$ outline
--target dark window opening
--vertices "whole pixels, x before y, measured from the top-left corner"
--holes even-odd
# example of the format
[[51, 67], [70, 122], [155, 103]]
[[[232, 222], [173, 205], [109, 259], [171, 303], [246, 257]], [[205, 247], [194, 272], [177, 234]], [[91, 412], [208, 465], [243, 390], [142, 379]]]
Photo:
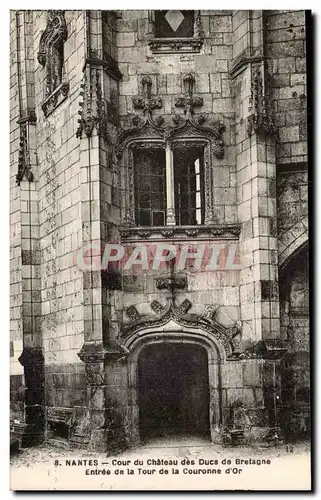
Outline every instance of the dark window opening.
[[50, 429], [53, 433], [55, 437], [66, 439], [70, 438], [69, 437], [69, 427], [66, 423], [62, 422], [50, 421], [49, 423]]
[[158, 38], [193, 37], [194, 33], [194, 10], [160, 10], [155, 12], [155, 37]]
[[204, 223], [204, 156], [203, 147], [197, 148], [179, 148], [174, 151], [174, 173], [175, 195], [175, 203], [176, 225], [195, 225]]
[[166, 219], [166, 186], [165, 163], [165, 149], [135, 149], [134, 154], [135, 182], [135, 203], [136, 209], [135, 218], [137, 226], [164, 226]]

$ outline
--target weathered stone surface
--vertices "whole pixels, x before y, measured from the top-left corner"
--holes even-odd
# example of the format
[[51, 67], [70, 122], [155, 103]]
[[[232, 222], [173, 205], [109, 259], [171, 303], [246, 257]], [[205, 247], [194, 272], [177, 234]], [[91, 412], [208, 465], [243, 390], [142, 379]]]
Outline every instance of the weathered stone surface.
[[[100, 10], [86, 19], [86, 12], [69, 10], [64, 13], [68, 35], [64, 43], [63, 75], [69, 90], [61, 101], [49, 96], [54, 110], [45, 118], [42, 107], [46, 95], [45, 72], [37, 63], [39, 33], [46, 25], [46, 11], [12, 11], [10, 25], [10, 198], [11, 248], [10, 321], [11, 417], [28, 423], [27, 435], [59, 433], [58, 427], [43, 426], [47, 409], [69, 427], [69, 439], [94, 451], [119, 448], [139, 442], [139, 418], [137, 373], [142, 342], [178, 340], [204, 350], [208, 363], [212, 439], [222, 440], [218, 429], [230, 424], [234, 408], [239, 408], [246, 441], [255, 442], [270, 439], [268, 415], [274, 413], [276, 396], [280, 396], [280, 419], [288, 430], [292, 406], [298, 409], [296, 428], [305, 417], [308, 370], [306, 359], [289, 361], [278, 371], [278, 355], [284, 347], [267, 348], [259, 359], [251, 359], [260, 340], [284, 339], [292, 353], [307, 353], [309, 348], [308, 309], [308, 276], [305, 266], [293, 263], [292, 256], [308, 242], [307, 103], [304, 11], [265, 11], [228, 11], [200, 11], [200, 40], [191, 37], [192, 52], [186, 53], [186, 43], [172, 42], [169, 54], [154, 54], [147, 43], [154, 38], [150, 11], [104, 11], [99, 22]], [[126, 135], [130, 126], [138, 133], [129, 140], [158, 144], [157, 132], [174, 124], [173, 117], [177, 125], [190, 118], [197, 127], [186, 127], [177, 141], [197, 141], [198, 145], [208, 144], [207, 128], [218, 122], [217, 137], [205, 154], [205, 165], [211, 165], [204, 180], [207, 208], [212, 217], [206, 237], [200, 224], [175, 232], [172, 226], [157, 228], [156, 233], [141, 227], [135, 241], [188, 244], [239, 243], [233, 269], [197, 272], [193, 263], [184, 274], [184, 287], [172, 287], [173, 275], [151, 270], [135, 275], [113, 268], [106, 271], [82, 269], [82, 245], [92, 243], [120, 242], [120, 225], [123, 239], [129, 238], [132, 221], [127, 211], [131, 199], [135, 205], [135, 180], [126, 186], [131, 159], [125, 146], [122, 158], [118, 146], [120, 133]], [[20, 365], [29, 349], [43, 349], [43, 363]], [[100, 360], [78, 359], [83, 345], [102, 354]], [[292, 267], [284, 290], [278, 281], [279, 265]], [[252, 53], [260, 58], [264, 38], [267, 68], [249, 58]], [[167, 324], [162, 318], [171, 300], [176, 308]], [[272, 368], [263, 367], [268, 352], [276, 361]], [[83, 45], [88, 22], [89, 48]], [[297, 364], [302, 381], [294, 380]], [[157, 288], [159, 278], [169, 285]], [[23, 134], [25, 119], [28, 123], [28, 135]], [[225, 248], [220, 261], [228, 262]], [[81, 112], [81, 133], [76, 133]], [[201, 316], [206, 308], [216, 313]], [[26, 70], [22, 79], [18, 64]], [[260, 27], [265, 24], [267, 28], [264, 37]], [[266, 91], [261, 91], [262, 73]], [[234, 359], [225, 354], [233, 350]], [[263, 116], [267, 107], [271, 116]], [[153, 319], [153, 331], [147, 329]], [[309, 256], [300, 254], [305, 263]]]

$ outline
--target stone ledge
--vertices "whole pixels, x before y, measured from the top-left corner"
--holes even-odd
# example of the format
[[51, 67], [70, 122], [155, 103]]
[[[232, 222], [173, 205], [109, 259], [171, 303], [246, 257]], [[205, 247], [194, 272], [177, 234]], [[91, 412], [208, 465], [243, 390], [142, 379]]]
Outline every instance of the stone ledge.
[[160, 239], [162, 240], [168, 238], [175, 239], [185, 239], [189, 241], [193, 238], [200, 240], [226, 239], [229, 240], [239, 238], [240, 230], [240, 224], [227, 224], [225, 225], [210, 225], [188, 226], [170, 226], [148, 227], [142, 227], [124, 226], [120, 227], [120, 235], [122, 240], [147, 240]]
[[114, 58], [104, 51], [103, 54], [103, 58], [100, 58], [95, 50], [91, 50], [89, 55], [86, 59], [83, 69], [84, 72], [88, 65], [94, 67], [102, 67], [114, 80], [118, 81], [122, 79], [122, 74], [119, 69], [117, 62]]
[[61, 103], [65, 101], [69, 93], [69, 83], [67, 82], [63, 82], [46, 98], [41, 107], [44, 113], [45, 117], [48, 117], [54, 110], [58, 108]]
[[236, 57], [232, 64], [232, 68], [229, 72], [229, 76], [233, 79], [237, 76], [245, 69], [248, 64], [262, 62], [266, 58], [262, 55], [249, 55], [248, 51], [243, 51], [240, 55]]
[[124, 357], [127, 353], [122, 348], [117, 345], [104, 345], [101, 343], [85, 342], [81, 349], [78, 353], [78, 357], [85, 363], [98, 363], [103, 362], [107, 359], [118, 359]]
[[236, 361], [256, 359], [269, 360], [276, 360], [281, 359], [288, 349], [287, 345], [283, 341], [265, 340], [267, 341], [261, 340], [253, 346], [246, 349], [242, 351], [236, 351], [231, 354], [227, 359], [227, 361]]
[[199, 53], [203, 45], [203, 38], [196, 38], [190, 37], [184, 38], [180, 38], [155, 38], [149, 41], [148, 44], [152, 52], [156, 54], [190, 53]]

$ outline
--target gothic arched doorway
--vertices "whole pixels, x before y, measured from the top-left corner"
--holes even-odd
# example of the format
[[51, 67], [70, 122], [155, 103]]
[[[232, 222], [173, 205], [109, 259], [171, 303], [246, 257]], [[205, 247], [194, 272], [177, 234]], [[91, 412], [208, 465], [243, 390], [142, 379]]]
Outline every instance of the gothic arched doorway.
[[[178, 325], [173, 322], [168, 322], [164, 328], [168, 327], [168, 331], [159, 332], [147, 329], [138, 330], [126, 343], [125, 347], [129, 350], [128, 363], [128, 380], [130, 392], [130, 401], [128, 418], [130, 438], [132, 443], [136, 445], [140, 443], [143, 425], [140, 421], [140, 405], [142, 401], [140, 387], [144, 380], [141, 382], [142, 365], [145, 372], [152, 363], [153, 357], [155, 362], [155, 351], [150, 350], [152, 346], [162, 354], [162, 360], [166, 358], [166, 350], [168, 345], [178, 346], [171, 350], [171, 363], [174, 367], [178, 357], [177, 350], [182, 349], [190, 360], [190, 364], [195, 374], [195, 365], [203, 372], [202, 381], [207, 376], [208, 386], [204, 381], [203, 391], [208, 391], [208, 398], [203, 400], [203, 408], [207, 405], [209, 415], [207, 429], [209, 429], [212, 443], [220, 439], [220, 429], [222, 418], [222, 411], [220, 377], [220, 365], [224, 357], [224, 352], [220, 345], [213, 342], [209, 335], [201, 330], [185, 327], [184, 331], [178, 330]], [[198, 361], [191, 361], [191, 354], [192, 350], [200, 352]], [[146, 392], [144, 397], [150, 401], [150, 393]], [[156, 392], [160, 389], [159, 384], [154, 387]], [[204, 366], [207, 362], [207, 371]], [[145, 420], [149, 419], [145, 414]], [[171, 330], [174, 326], [176, 331]], [[173, 379], [172, 374], [169, 380]], [[145, 407], [143, 402], [143, 412]], [[147, 357], [151, 360], [146, 361]], [[140, 361], [141, 352], [142, 356]]]
[[138, 393], [139, 415], [139, 431], [141, 440], [161, 436], [165, 437], [183, 434], [197, 436], [210, 437], [209, 412], [209, 387], [208, 358], [206, 350], [200, 346], [191, 344], [165, 342], [158, 344], [153, 344], [145, 346], [140, 353], [138, 360]]

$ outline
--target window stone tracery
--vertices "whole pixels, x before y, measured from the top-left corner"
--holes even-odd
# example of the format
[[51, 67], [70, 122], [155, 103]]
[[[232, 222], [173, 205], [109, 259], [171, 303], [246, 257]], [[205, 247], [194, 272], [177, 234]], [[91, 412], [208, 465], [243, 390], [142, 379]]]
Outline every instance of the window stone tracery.
[[173, 226], [177, 224], [175, 212], [174, 187], [174, 170], [173, 151], [177, 148], [203, 148], [203, 159], [204, 185], [201, 189], [205, 191], [203, 197], [204, 209], [204, 225], [214, 224], [213, 207], [213, 157], [220, 159], [224, 154], [224, 146], [222, 135], [225, 126], [220, 122], [204, 125], [207, 118], [204, 114], [194, 115], [194, 106], [202, 106], [202, 100], [197, 96], [193, 96], [194, 85], [195, 81], [193, 75], [186, 75], [184, 79], [185, 95], [176, 102], [176, 107], [184, 107], [184, 114], [173, 115], [170, 123], [161, 116], [159, 120], [153, 118], [152, 113], [155, 108], [161, 109], [162, 101], [152, 96], [151, 88], [152, 84], [150, 77], [142, 77], [143, 96], [133, 97], [134, 108], [143, 111], [143, 115], [136, 115], [132, 117], [131, 126], [120, 131], [117, 149], [118, 160], [125, 166], [125, 180], [127, 196], [123, 219], [124, 223], [129, 226], [135, 226], [136, 222], [135, 211], [135, 179], [134, 150], [138, 148], [143, 149], [164, 148], [166, 157], [166, 186], [167, 198], [166, 225]]
[[37, 58], [39, 63], [46, 71], [46, 90], [45, 94], [46, 98], [42, 106], [43, 112], [46, 117], [62, 102], [66, 99], [69, 91], [69, 83], [63, 81], [63, 76], [64, 54], [63, 47], [68, 36], [68, 32], [63, 10], [49, 10], [47, 14], [46, 28], [43, 32], [40, 39], [39, 49]]

